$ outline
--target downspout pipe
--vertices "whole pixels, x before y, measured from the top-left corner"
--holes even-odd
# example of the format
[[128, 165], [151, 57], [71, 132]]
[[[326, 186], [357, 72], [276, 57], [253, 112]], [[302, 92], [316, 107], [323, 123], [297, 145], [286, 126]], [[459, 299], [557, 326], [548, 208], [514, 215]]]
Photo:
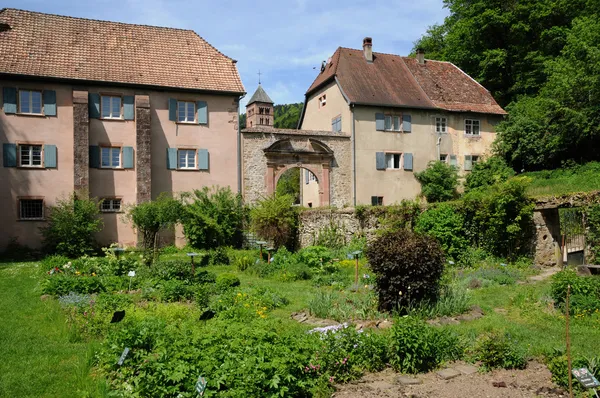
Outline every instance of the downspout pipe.
[[241, 146], [242, 142], [241, 137], [240, 109], [241, 100], [245, 97], [245, 93], [244, 95], [240, 96], [238, 100], [237, 107], [237, 115], [238, 119], [237, 128], [237, 174], [238, 194], [242, 195], [242, 150]]
[[356, 191], [357, 193], [356, 178], [356, 148], [355, 125], [355, 111], [354, 104], [351, 104], [352, 122], [352, 129], [351, 133], [352, 139], [352, 159], [353, 191], [353, 206], [356, 207], [357, 203], [357, 198]]

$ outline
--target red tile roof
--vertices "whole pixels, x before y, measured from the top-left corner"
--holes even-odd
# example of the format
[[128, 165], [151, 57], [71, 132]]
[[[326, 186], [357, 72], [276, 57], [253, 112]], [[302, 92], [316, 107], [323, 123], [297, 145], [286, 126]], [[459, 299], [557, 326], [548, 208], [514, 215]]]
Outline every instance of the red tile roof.
[[425, 64], [418, 64], [416, 59], [389, 54], [373, 53], [373, 63], [366, 62], [363, 51], [339, 47], [336, 51], [322, 73], [319, 74], [307, 92], [307, 95], [336, 78], [348, 100], [352, 103], [371, 105], [439, 109], [443, 110], [499, 114], [506, 114], [487, 90], [457, 67], [451, 63], [431, 60], [426, 60]]
[[245, 91], [234, 61], [220, 52], [191, 30], [128, 24], [69, 17], [12, 9], [1, 9], [0, 14], [0, 73], [107, 82], [238, 93]]

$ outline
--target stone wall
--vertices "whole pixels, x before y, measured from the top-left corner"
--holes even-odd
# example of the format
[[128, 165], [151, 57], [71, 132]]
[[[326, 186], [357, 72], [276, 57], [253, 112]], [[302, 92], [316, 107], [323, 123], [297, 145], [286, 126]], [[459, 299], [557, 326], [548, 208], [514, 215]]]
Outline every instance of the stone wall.
[[320, 209], [301, 211], [299, 218], [299, 243], [301, 247], [305, 247], [313, 245], [319, 234], [323, 229], [334, 226], [343, 231], [346, 238], [346, 242], [350, 242], [353, 236], [366, 236], [368, 240], [373, 237], [379, 226], [378, 217], [372, 213], [369, 213], [360, 221], [356, 215], [354, 208], [345, 208], [340, 210], [332, 209]]
[[151, 123], [150, 100], [148, 95], [137, 95], [135, 98], [136, 122], [136, 172], [137, 194], [136, 198], [138, 204], [152, 200], [152, 194], [151, 189], [152, 185], [151, 138]]
[[88, 98], [88, 92], [73, 90], [73, 145], [74, 191], [87, 191], [89, 188], [89, 121]]

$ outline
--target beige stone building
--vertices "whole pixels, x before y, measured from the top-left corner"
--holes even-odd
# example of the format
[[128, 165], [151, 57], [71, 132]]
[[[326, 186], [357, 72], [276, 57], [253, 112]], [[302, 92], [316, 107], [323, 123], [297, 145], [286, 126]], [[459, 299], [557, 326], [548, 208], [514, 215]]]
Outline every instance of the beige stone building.
[[[488, 154], [495, 137], [494, 127], [506, 114], [487, 90], [453, 64], [425, 59], [421, 51], [413, 58], [373, 52], [371, 38], [364, 38], [362, 50], [338, 48], [334, 54], [322, 67], [320, 73], [307, 91], [299, 128], [305, 130], [327, 130], [338, 134], [351, 136], [351, 204], [391, 204], [416, 197], [420, 192], [420, 186], [413, 174], [425, 169], [430, 161], [440, 160], [456, 166], [463, 175], [471, 170], [474, 164]], [[317, 184], [308, 171], [304, 171], [304, 187], [303, 204], [316, 203], [311, 184]]]
[[[91, 196], [102, 200], [101, 208], [104, 227], [97, 237], [101, 244], [116, 242], [132, 246], [137, 240], [136, 233], [122, 217], [125, 206], [151, 200], [163, 192], [182, 192], [213, 185], [228, 186], [237, 191], [241, 184], [237, 159], [239, 155], [238, 104], [244, 90], [234, 60], [222, 54], [193, 31], [73, 18], [4, 8], [0, 13], [0, 138], [3, 149], [0, 171], [0, 226], [0, 251], [13, 239], [32, 248], [40, 245], [39, 227], [44, 226], [48, 207], [75, 190], [87, 190]], [[182, 239], [181, 230], [176, 237]]]

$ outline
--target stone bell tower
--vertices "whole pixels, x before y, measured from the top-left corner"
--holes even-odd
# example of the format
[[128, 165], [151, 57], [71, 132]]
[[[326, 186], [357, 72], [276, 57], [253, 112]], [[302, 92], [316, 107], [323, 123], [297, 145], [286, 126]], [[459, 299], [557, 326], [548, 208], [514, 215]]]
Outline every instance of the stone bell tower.
[[273, 126], [274, 118], [274, 111], [273, 102], [264, 90], [259, 82], [258, 87], [246, 106], [246, 128], [249, 128], [265, 126]]

